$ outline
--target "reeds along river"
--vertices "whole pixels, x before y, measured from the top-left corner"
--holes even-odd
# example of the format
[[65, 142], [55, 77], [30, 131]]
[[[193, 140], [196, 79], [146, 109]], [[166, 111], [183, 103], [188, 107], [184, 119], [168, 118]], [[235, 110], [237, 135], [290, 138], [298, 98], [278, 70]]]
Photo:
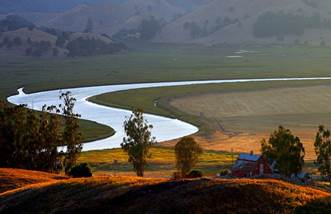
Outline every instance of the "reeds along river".
[[[122, 140], [125, 135], [123, 127], [124, 120], [131, 115], [131, 112], [126, 110], [108, 107], [92, 103], [87, 100], [89, 98], [101, 94], [127, 90], [134, 89], [161, 87], [178, 86], [204, 84], [215, 84], [234, 83], [257, 82], [280, 81], [300, 81], [323, 80], [331, 80], [331, 77], [313, 77], [309, 78], [282, 78], [248, 79], [217, 80], [199, 81], [166, 82], [131, 84], [113, 85], [88, 87], [72, 88], [47, 91], [29, 94], [25, 94], [22, 88], [18, 90], [19, 94], [7, 98], [9, 102], [17, 105], [22, 104], [26, 104], [29, 109], [41, 110], [43, 105], [57, 105], [60, 103], [59, 96], [62, 92], [70, 91], [77, 100], [75, 108], [75, 112], [80, 114], [82, 119], [88, 120], [112, 127], [116, 131], [115, 135], [105, 139], [98, 140], [84, 144], [83, 151], [108, 149], [120, 147]], [[158, 116], [157, 115], [145, 114], [145, 117], [149, 123], [153, 125], [152, 133], [159, 142], [178, 138], [196, 133], [199, 128], [180, 120]]]

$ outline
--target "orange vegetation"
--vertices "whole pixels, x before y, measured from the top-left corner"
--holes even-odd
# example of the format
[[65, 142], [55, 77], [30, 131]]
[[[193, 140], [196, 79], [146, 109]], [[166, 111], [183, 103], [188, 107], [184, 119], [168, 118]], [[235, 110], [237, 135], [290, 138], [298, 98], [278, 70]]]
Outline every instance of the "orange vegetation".
[[65, 179], [65, 176], [36, 171], [26, 170], [17, 169], [5, 168], [0, 168], [0, 193], [10, 190], [19, 188], [28, 185], [39, 183], [49, 182], [61, 179]]
[[[110, 176], [102, 175], [84, 179], [59, 179], [51, 174], [25, 171], [1, 169], [1, 178], [6, 170], [12, 174], [13, 182], [17, 180], [16, 175], [21, 175], [40, 178], [33, 180], [37, 183], [25, 185], [17, 189], [7, 191], [0, 194], [0, 211], [9, 213], [14, 212], [44, 213], [55, 212], [69, 212], [123, 213], [141, 212], [146, 213], [168, 213], [172, 210], [181, 210], [185, 213], [233, 213], [240, 212], [257, 213], [263, 210], [266, 213], [291, 213], [296, 209], [320, 200], [329, 200], [331, 194], [326, 192], [308, 187], [300, 186], [281, 181], [270, 179], [223, 179], [211, 178], [193, 179], [174, 181], [167, 179], [141, 178], [126, 176]], [[327, 201], [326, 206], [329, 206]]]

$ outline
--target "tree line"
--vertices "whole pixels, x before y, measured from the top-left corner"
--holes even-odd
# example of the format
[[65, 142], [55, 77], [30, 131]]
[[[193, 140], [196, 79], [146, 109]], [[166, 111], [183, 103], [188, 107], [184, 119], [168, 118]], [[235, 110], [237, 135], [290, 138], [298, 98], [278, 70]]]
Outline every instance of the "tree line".
[[[283, 127], [279, 125], [279, 128], [273, 132], [270, 136], [267, 142], [264, 138], [261, 143], [261, 147], [262, 155], [272, 160], [276, 161], [276, 166], [280, 173], [281, 174], [287, 176], [295, 175], [301, 172], [304, 165], [305, 150], [300, 138], [292, 134], [290, 130]], [[319, 127], [315, 137], [314, 146], [316, 157], [315, 164], [316, 164], [321, 175], [322, 176], [329, 181], [331, 181], [331, 131], [327, 129], [322, 125]]]
[[[0, 102], [0, 167], [11, 167], [52, 172], [58, 172], [64, 169], [67, 174], [76, 163], [78, 156], [82, 149], [81, 138], [78, 122], [79, 115], [74, 113], [75, 98], [68, 92], [61, 94], [60, 98], [64, 103], [58, 106], [43, 106], [42, 111], [38, 112], [28, 109], [24, 105], [12, 106], [4, 102]], [[59, 151], [59, 146], [66, 146], [66, 151]], [[65, 117], [59, 117], [61, 112]]]

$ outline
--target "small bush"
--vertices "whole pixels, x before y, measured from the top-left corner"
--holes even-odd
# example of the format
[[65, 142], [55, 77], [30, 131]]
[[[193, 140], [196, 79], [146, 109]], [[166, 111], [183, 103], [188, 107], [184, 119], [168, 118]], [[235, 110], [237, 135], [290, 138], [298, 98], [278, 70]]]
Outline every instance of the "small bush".
[[189, 178], [200, 178], [204, 175], [203, 174], [201, 171], [197, 170], [193, 170], [186, 176]]
[[230, 174], [230, 171], [228, 169], [224, 169], [220, 171], [219, 176], [226, 176]]
[[91, 177], [92, 175], [91, 169], [90, 168], [87, 163], [82, 163], [80, 164], [75, 166], [71, 168], [69, 172], [69, 176], [76, 178], [85, 177]]

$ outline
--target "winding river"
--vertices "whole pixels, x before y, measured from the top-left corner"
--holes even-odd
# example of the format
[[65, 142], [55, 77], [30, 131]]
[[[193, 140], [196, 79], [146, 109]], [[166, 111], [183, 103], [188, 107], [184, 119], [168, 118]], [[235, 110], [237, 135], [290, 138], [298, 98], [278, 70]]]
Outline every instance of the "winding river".
[[[18, 94], [7, 98], [9, 102], [17, 105], [22, 104], [26, 104], [29, 109], [40, 110], [44, 104], [49, 105], [57, 105], [60, 103], [59, 96], [62, 92], [71, 91], [73, 95], [77, 100], [75, 108], [75, 111], [80, 114], [82, 119], [93, 121], [104, 125], [111, 126], [116, 132], [113, 136], [103, 139], [83, 144], [83, 151], [95, 150], [99, 150], [119, 147], [125, 134], [123, 128], [123, 123], [126, 118], [130, 116], [131, 112], [127, 110], [103, 106], [88, 101], [88, 98], [101, 94], [127, 90], [136, 89], [159, 87], [182, 86], [189, 85], [214, 84], [234, 83], [257, 82], [284, 81], [300, 81], [323, 80], [331, 80], [331, 77], [312, 77], [310, 78], [275, 78], [253, 79], [212, 80], [204, 81], [193, 81], [171, 82], [147, 83], [114, 85], [89, 87], [71, 88], [58, 90], [54, 90], [28, 94], [24, 93], [23, 88], [18, 89]], [[154, 126], [152, 133], [159, 142], [175, 139], [196, 133], [198, 128], [185, 122], [178, 120], [149, 114], [145, 114], [145, 118]]]

